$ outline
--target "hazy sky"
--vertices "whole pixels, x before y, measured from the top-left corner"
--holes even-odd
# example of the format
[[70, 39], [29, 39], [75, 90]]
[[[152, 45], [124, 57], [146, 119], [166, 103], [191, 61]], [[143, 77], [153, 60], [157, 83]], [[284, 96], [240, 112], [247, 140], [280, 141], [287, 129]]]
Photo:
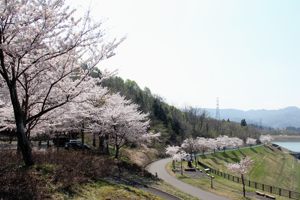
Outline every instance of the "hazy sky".
[[73, 5], [81, 9], [91, 8], [94, 20], [104, 20], [106, 29], [109, 36], [120, 37], [127, 36], [127, 38], [117, 51], [117, 55], [101, 65], [111, 69], [118, 69], [121, 77], [135, 80], [142, 88], [146, 86], [155, 94], [162, 96], [167, 102], [179, 106], [190, 105], [194, 106], [215, 108], [216, 104], [216, 97], [220, 97], [220, 108], [256, 109], [261, 108], [270, 109], [291, 106], [300, 106], [300, 1], [296, 0], [159, 0], [93, 0], [89, 1], [77, 0], [69, 0]]

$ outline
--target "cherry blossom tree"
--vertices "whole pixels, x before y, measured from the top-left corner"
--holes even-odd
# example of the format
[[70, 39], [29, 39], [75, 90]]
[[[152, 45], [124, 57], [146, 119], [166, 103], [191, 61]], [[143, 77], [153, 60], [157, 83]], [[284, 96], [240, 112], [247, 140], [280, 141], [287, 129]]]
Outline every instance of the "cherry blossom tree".
[[240, 139], [236, 137], [229, 137], [225, 135], [224, 136], [220, 136], [215, 139], [216, 145], [219, 150], [223, 149], [225, 151], [226, 148], [238, 148], [242, 146], [243, 146], [243, 140]]
[[203, 155], [209, 148], [208, 139], [203, 137], [198, 137], [196, 138], [197, 142], [197, 146], [198, 150], [202, 152]]
[[244, 175], [248, 172], [249, 168], [253, 162], [249, 157], [246, 157], [243, 159], [238, 163], [232, 163], [227, 165], [227, 168], [231, 171], [235, 173], [237, 173], [241, 175], [241, 178], [243, 186], [243, 195], [245, 198], [245, 184]]
[[175, 161], [180, 162], [181, 171], [181, 175], [183, 175], [183, 161], [188, 155], [185, 151], [181, 150], [172, 156], [172, 160]]
[[207, 145], [210, 150], [214, 151], [214, 154], [217, 147], [217, 141], [216, 140], [212, 138], [208, 138], [207, 141]]
[[273, 139], [274, 138], [270, 135], [261, 135], [259, 139], [260, 142], [264, 144], [270, 143]]
[[181, 147], [177, 146], [167, 146], [165, 150], [165, 153], [170, 156], [172, 156], [176, 154], [178, 151], [179, 153], [179, 151]]
[[173, 159], [173, 156], [177, 153], [179, 152], [181, 147], [177, 146], [170, 146], [170, 145], [166, 147], [165, 152], [166, 154], [172, 157], [172, 164], [174, 170], [175, 168], [175, 159]]
[[188, 153], [190, 158], [191, 158], [188, 162], [189, 167], [193, 167], [192, 166], [191, 160], [193, 155], [194, 155], [195, 165], [197, 165], [196, 158], [196, 153], [200, 152], [199, 151], [199, 144], [197, 139], [190, 138], [186, 138], [188, 139], [185, 139], [181, 145], [181, 149]]
[[156, 133], [151, 131], [150, 132], [146, 132], [148, 133], [142, 135], [139, 139], [139, 143], [140, 142], [143, 144], [148, 144], [154, 141], [158, 141], [160, 136], [161, 136], [161, 133], [160, 132], [156, 132]]
[[256, 145], [257, 144], [257, 140], [253, 138], [249, 138], [249, 136], [246, 140], [246, 144], [252, 146], [252, 145]]
[[233, 138], [229, 138], [228, 141], [227, 147], [236, 148], [238, 148], [244, 145], [244, 143], [242, 139], [235, 137], [231, 137]]
[[183, 175], [183, 167], [182, 163], [183, 159], [184, 159], [189, 155], [186, 152], [181, 149], [181, 147], [177, 146], [168, 146], [166, 149], [165, 153], [168, 155], [170, 155], [172, 157], [173, 169], [175, 168], [175, 161], [180, 162], [181, 168], [181, 175]]
[[216, 141], [216, 143], [217, 149], [222, 150], [222, 148], [225, 152], [225, 149], [229, 142], [229, 137], [227, 136], [220, 136], [215, 139]]
[[[145, 114], [139, 110], [137, 105], [126, 99], [118, 94], [112, 94], [107, 98], [102, 110], [99, 114], [98, 128], [100, 125], [104, 133], [101, 134], [106, 134], [109, 138], [110, 143], [115, 147], [115, 158], [119, 157], [120, 148], [129, 143], [135, 143], [140, 140], [140, 138], [146, 135], [148, 130], [150, 121], [147, 114]], [[94, 123], [94, 129], [97, 127]]]
[[181, 145], [181, 149], [182, 149], [186, 152], [190, 154], [192, 154], [196, 152], [198, 148], [198, 145], [196, 140], [192, 138], [188, 138], [184, 140]]
[[0, 124], [1, 130], [11, 129], [15, 129], [15, 123], [13, 114], [13, 110], [12, 106], [7, 104], [4, 102], [0, 100]]
[[41, 135], [46, 136], [49, 138], [58, 137], [62, 134], [67, 134], [71, 137], [75, 137], [81, 134], [82, 145], [84, 142], [84, 136], [86, 132], [90, 133], [90, 130], [88, 129], [88, 125], [91, 121], [93, 116], [92, 114], [99, 108], [96, 106], [109, 91], [105, 88], [104, 88], [97, 84], [99, 80], [95, 79], [90, 79], [86, 84], [89, 86], [83, 94], [75, 98], [70, 102], [47, 113], [42, 116], [36, 125], [31, 131], [31, 135]]
[[[31, 152], [31, 148], [27, 136], [30, 131], [46, 113], [66, 104], [82, 94], [86, 87], [85, 82], [91, 70], [102, 60], [110, 57], [114, 55], [114, 49], [118, 46], [121, 41], [104, 42], [104, 35], [101, 24], [93, 24], [90, 19], [88, 13], [83, 19], [74, 19], [74, 10], [70, 10], [65, 4], [64, 0], [45, 1], [35, 0], [0, 0], [0, 72], [2, 81], [5, 83], [5, 88], [9, 94], [15, 120], [18, 141], [18, 145], [22, 153], [25, 165], [29, 166], [34, 163]], [[82, 63], [85, 63], [85, 67], [82, 67]]]

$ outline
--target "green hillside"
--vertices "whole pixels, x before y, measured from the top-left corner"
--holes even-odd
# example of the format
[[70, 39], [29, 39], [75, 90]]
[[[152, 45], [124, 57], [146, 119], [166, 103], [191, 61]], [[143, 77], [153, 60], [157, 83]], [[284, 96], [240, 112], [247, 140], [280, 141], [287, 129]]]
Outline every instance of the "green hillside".
[[299, 161], [285, 151], [275, 148], [271, 146], [260, 146], [258, 147], [248, 148], [239, 150], [235, 150], [223, 152], [219, 152], [214, 154], [200, 156], [201, 162], [202, 162], [215, 169], [233, 174], [234, 173], [228, 171], [225, 164], [229, 163], [239, 162], [238, 161], [245, 156], [251, 157], [254, 162], [252, 165], [252, 167], [246, 177], [251, 180], [287, 189], [296, 191], [300, 192], [300, 165]]
[[[220, 120], [216, 120], [210, 117], [206, 111], [190, 107], [180, 109], [166, 103], [163, 98], [152, 93], [149, 88], [141, 89], [135, 81], [129, 80], [124, 80], [121, 78], [116, 76], [105, 80], [101, 83], [111, 91], [119, 93], [140, 106], [140, 110], [146, 113], [148, 113], [151, 120], [151, 128], [162, 133], [161, 142], [164, 146], [170, 144], [179, 144], [188, 137], [216, 137], [220, 135], [225, 135], [238, 137], [246, 140], [247, 137], [257, 138], [262, 134], [272, 134], [274, 130], [264, 130], [249, 124], [245, 127], [242, 127], [240, 123], [232, 122], [228, 119]], [[95, 74], [92, 76], [99, 76]]]

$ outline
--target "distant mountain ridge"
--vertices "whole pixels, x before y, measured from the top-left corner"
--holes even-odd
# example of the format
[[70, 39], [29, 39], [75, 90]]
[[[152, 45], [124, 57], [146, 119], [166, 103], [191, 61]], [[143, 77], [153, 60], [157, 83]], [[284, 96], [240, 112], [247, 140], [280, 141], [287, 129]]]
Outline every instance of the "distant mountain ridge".
[[[229, 119], [232, 121], [240, 122], [242, 119], [246, 119], [247, 123], [248, 123], [265, 126], [275, 128], [297, 127], [298, 129], [300, 126], [300, 108], [294, 106], [290, 106], [282, 109], [274, 110], [267, 110], [263, 109], [255, 110], [250, 110], [246, 111], [235, 109], [220, 109], [220, 115], [221, 119]], [[216, 109], [213, 109], [205, 108], [201, 110], [206, 110], [210, 116], [214, 118], [215, 117]]]

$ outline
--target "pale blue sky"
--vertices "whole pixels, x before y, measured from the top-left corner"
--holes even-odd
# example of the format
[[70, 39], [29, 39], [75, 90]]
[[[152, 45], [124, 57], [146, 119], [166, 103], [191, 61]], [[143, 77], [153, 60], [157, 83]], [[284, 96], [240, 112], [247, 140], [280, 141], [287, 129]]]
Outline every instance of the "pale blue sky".
[[[119, 76], [134, 80], [142, 87], [148, 86], [153, 93], [160, 95], [168, 102], [178, 106], [191, 105], [201, 107], [216, 107], [216, 97], [220, 97], [220, 108], [256, 109], [260, 108], [271, 109], [289, 106], [300, 106], [299, 78], [300, 74], [300, 1], [292, 0], [174, 0], [91, 0], [90, 6], [95, 20], [105, 19], [105, 26], [109, 35], [118, 37], [127, 36], [126, 41], [118, 48], [116, 56], [102, 65], [108, 68], [119, 70]], [[76, 7], [85, 9], [90, 5], [82, 0], [69, 0]]]

